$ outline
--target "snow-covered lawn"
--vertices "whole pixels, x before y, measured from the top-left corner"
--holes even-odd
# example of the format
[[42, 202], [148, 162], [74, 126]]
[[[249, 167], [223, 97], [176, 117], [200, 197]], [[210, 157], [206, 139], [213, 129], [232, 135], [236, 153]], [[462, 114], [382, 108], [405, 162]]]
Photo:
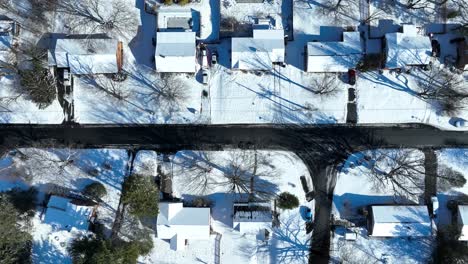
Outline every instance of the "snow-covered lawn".
[[[403, 74], [392, 73], [385, 71], [381, 74], [377, 72], [368, 72], [360, 74], [357, 81], [356, 86], [358, 121], [360, 123], [420, 123], [432, 125], [440, 128], [452, 130], [465, 130], [468, 128], [456, 128], [450, 122], [452, 116], [441, 115], [435, 105], [418, 97], [415, 93], [418, 91], [417, 82], [421, 70], [414, 70], [411, 74], [401, 73]], [[468, 108], [463, 108], [456, 117], [461, 118], [468, 119]]]
[[26, 94], [21, 93], [18, 79], [13, 76], [0, 76], [0, 123], [36, 123], [57, 124], [62, 122], [64, 118], [63, 111], [57, 100], [54, 100], [52, 104], [44, 109], [39, 109], [37, 105], [30, 100]]
[[[444, 167], [448, 167], [452, 169], [461, 174], [468, 180], [468, 149], [443, 149], [437, 152], [438, 160], [438, 166], [439, 170]], [[442, 226], [452, 223], [451, 213], [447, 207], [447, 202], [450, 200], [459, 200], [460, 197], [464, 196], [468, 196], [468, 182], [462, 187], [453, 187], [448, 190], [443, 190], [439, 187], [437, 196], [439, 201], [438, 218], [437, 220], [439, 225]]]
[[[12, 152], [0, 161], [0, 189], [4, 191], [14, 187], [25, 188], [32, 186], [39, 188], [40, 204], [45, 194], [50, 191], [57, 191], [65, 189], [80, 191], [91, 182], [100, 182], [105, 186], [107, 193], [102, 199], [103, 201], [97, 209], [98, 219], [104, 225], [105, 233], [109, 234], [115, 217], [115, 213], [120, 199], [121, 186], [125, 172], [125, 166], [128, 158], [125, 150], [107, 149], [74, 150], [66, 149], [43, 149], [27, 148]], [[54, 261], [60, 258], [60, 263], [72, 263], [66, 251], [66, 247], [75, 235], [87, 233], [73, 228], [71, 232], [54, 230], [51, 225], [43, 223], [39, 216], [39, 210], [33, 220], [33, 258], [38, 263], [58, 263]]]
[[[227, 184], [215, 184], [204, 193], [206, 197], [214, 202], [211, 213], [213, 230], [221, 234], [220, 258], [222, 263], [307, 263], [310, 246], [310, 234], [305, 233], [305, 221], [303, 217], [304, 206], [309, 206], [314, 212], [313, 203], [306, 202], [304, 193], [300, 180], [300, 176], [304, 176], [309, 182], [309, 188], [312, 186], [310, 176], [305, 166], [298, 157], [291, 153], [279, 151], [272, 152], [258, 151], [258, 155], [265, 158], [268, 162], [267, 168], [270, 173], [265, 179], [274, 184], [270, 187], [277, 192], [287, 191], [296, 195], [300, 201], [300, 207], [292, 210], [279, 211], [280, 226], [273, 229], [268, 245], [257, 239], [254, 234], [242, 234], [232, 228], [233, 223], [232, 214], [233, 203], [238, 196], [229, 192]], [[203, 152], [183, 151], [179, 152], [172, 158], [173, 178], [173, 189], [174, 195], [188, 201], [201, 194], [199, 188], [194, 187], [197, 184], [187, 179], [192, 178], [200, 171], [194, 169], [194, 161], [205, 169], [209, 163], [209, 177], [220, 181], [224, 170], [228, 170], [228, 164], [235, 150], [229, 150], [222, 152]], [[214, 263], [214, 245], [215, 235], [212, 235], [209, 241], [189, 241], [189, 245], [181, 252], [176, 253], [170, 250], [168, 242], [160, 241], [156, 238], [155, 248], [151, 254], [141, 260], [147, 263], [194, 263], [198, 262]]]
[[[363, 153], [356, 153], [349, 157], [338, 176], [333, 199], [334, 206], [333, 213], [336, 218], [346, 219], [358, 224], [356, 228], [351, 229], [358, 234], [358, 240], [346, 242], [344, 238], [344, 230], [339, 228], [335, 231], [333, 239], [333, 245], [331, 253], [333, 259], [337, 261], [349, 258], [348, 261], [359, 261], [356, 263], [371, 263], [387, 257], [389, 263], [426, 263], [431, 256], [434, 243], [431, 238], [423, 239], [410, 239], [402, 238], [380, 239], [370, 238], [365, 227], [366, 219], [357, 210], [371, 204], [392, 204], [401, 202], [406, 203], [410, 202], [414, 203], [418, 203], [418, 195], [412, 196], [408, 196], [407, 199], [395, 197], [395, 192], [389, 180], [386, 185], [378, 184], [376, 180], [372, 180], [373, 175], [369, 169], [370, 165], [374, 161], [367, 161], [364, 157]], [[380, 169], [390, 168], [391, 163], [389, 158], [385, 158], [376, 162]], [[410, 153], [409, 160], [418, 160], [425, 157], [422, 152], [416, 150]], [[390, 157], [398, 150], [376, 150], [381, 153]], [[418, 194], [422, 195], [424, 189], [419, 188]], [[422, 175], [420, 180], [424, 182], [424, 176]], [[382, 157], [374, 155], [373, 157]], [[372, 156], [369, 151], [368, 155]]]

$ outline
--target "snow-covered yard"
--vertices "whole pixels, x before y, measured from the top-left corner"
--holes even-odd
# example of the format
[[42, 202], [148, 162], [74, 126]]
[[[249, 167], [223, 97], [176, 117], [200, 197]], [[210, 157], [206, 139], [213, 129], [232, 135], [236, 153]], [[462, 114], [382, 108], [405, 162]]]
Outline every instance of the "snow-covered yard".
[[[349, 220], [357, 225], [350, 230], [357, 234], [357, 241], [346, 241], [344, 237], [345, 233], [345, 228], [337, 228], [334, 233], [333, 244], [331, 251], [332, 257], [338, 264], [340, 260], [356, 261], [361, 263], [387, 260], [387, 263], [426, 263], [431, 256], [434, 243], [433, 238], [411, 239], [397, 237], [386, 239], [379, 239], [368, 237], [366, 227], [366, 218], [360, 209], [372, 204], [419, 203], [419, 197], [423, 192], [424, 175], [419, 175], [419, 182], [408, 189], [416, 194], [405, 197], [397, 197], [396, 189], [391, 181], [380, 182], [370, 169], [387, 171], [396, 168], [394, 160], [399, 160], [398, 166], [406, 166], [409, 170], [410, 166], [417, 166], [411, 174], [415, 174], [419, 171], [425, 172], [421, 162], [424, 157], [423, 153], [417, 150], [399, 153], [403, 150], [375, 150], [362, 153], [356, 153], [349, 157], [338, 175], [333, 201], [334, 205], [333, 212], [335, 218]], [[404, 186], [411, 186], [410, 181], [402, 182], [403, 177], [399, 182]], [[366, 155], [373, 158], [365, 158]], [[411, 165], [401, 165], [406, 163]]]
[[[30, 148], [14, 151], [0, 160], [1, 168], [0, 172], [1, 190], [5, 191], [14, 187], [25, 188], [33, 186], [39, 189], [39, 204], [47, 192], [65, 190], [82, 191], [85, 186], [92, 182], [100, 182], [105, 186], [107, 193], [102, 199], [103, 201], [97, 209], [98, 220], [104, 225], [104, 232], [109, 235], [115, 216], [115, 212], [119, 202], [122, 182], [126, 171], [125, 167], [128, 158], [126, 150], [106, 149], [74, 150], [69, 149], [42, 149]], [[66, 249], [74, 236], [87, 234], [87, 231], [77, 230], [72, 228], [70, 232], [65, 230], [56, 230], [50, 225], [45, 223], [38, 217], [44, 209], [40, 208], [33, 219], [32, 233], [33, 237], [33, 258], [36, 263], [54, 263], [59, 258], [61, 263], [72, 263]]]
[[[299, 199], [301, 207], [290, 210], [279, 210], [279, 218], [280, 226], [273, 229], [268, 243], [258, 240], [254, 234], [243, 234], [233, 229], [233, 202], [240, 197], [230, 192], [228, 185], [222, 183], [223, 173], [229, 170], [229, 163], [238, 151], [232, 150], [221, 152], [204, 152], [182, 151], [177, 153], [172, 159], [171, 164], [173, 176], [173, 189], [174, 195], [188, 201], [192, 200], [199, 195], [203, 195], [213, 202], [211, 214], [212, 218], [211, 225], [214, 231], [221, 235], [219, 252], [221, 263], [307, 263], [310, 246], [310, 234], [306, 234], [305, 229], [304, 210], [306, 206], [311, 208], [313, 213], [313, 203], [306, 202], [299, 176], [305, 176], [311, 187], [310, 176], [305, 166], [298, 157], [291, 153], [279, 151], [272, 152], [258, 151], [258, 155], [267, 161], [266, 169], [269, 173], [264, 179], [271, 183], [266, 185], [277, 193], [285, 191], [295, 194]], [[211, 235], [210, 240], [206, 241], [190, 241], [185, 249], [176, 253], [169, 249], [169, 242], [155, 239], [155, 248], [150, 255], [140, 259], [146, 263], [193, 263], [197, 262], [214, 263], [215, 257], [215, 243], [216, 235]], [[214, 183], [202, 193], [199, 187], [200, 182], [195, 182], [193, 177], [200, 173], [200, 167], [208, 169], [208, 177], [219, 184]]]

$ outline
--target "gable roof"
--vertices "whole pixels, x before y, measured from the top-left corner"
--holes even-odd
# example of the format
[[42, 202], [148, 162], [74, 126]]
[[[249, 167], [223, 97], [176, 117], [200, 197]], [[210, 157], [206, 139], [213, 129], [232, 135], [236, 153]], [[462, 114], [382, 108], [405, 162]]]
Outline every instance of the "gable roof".
[[284, 54], [285, 50], [284, 41], [284, 31], [275, 29], [253, 29], [253, 37], [249, 38], [232, 38], [232, 58], [231, 67], [235, 69], [256, 70], [270, 70], [272, 67], [272, 62], [284, 62]]
[[459, 224], [468, 225], [468, 205], [458, 205], [459, 213], [462, 223]]
[[93, 209], [89, 206], [82, 206], [71, 203], [71, 199], [66, 198], [57, 196], [51, 196], [48, 205], [44, 218], [44, 222], [55, 226], [59, 229], [65, 229], [70, 230], [73, 228], [87, 230], [89, 226], [89, 222], [88, 221]]
[[51, 44], [51, 50], [49, 50], [49, 66], [56, 66], [59, 68], [70, 68], [70, 72], [73, 74], [93, 74], [118, 73], [117, 57], [118, 41], [113, 39], [103, 39], [70, 38], [68, 39], [55, 39]]
[[190, 238], [196, 238], [200, 239], [209, 237], [210, 215], [210, 208], [205, 208], [183, 207], [182, 202], [160, 202], [159, 207], [159, 211], [157, 223], [158, 237], [164, 239], [170, 239], [176, 235], [179, 237]]
[[403, 32], [387, 33], [385, 36], [387, 47], [387, 53], [386, 68], [399, 68], [408, 65], [424, 65], [429, 63], [432, 50], [431, 42], [429, 37], [417, 34], [417, 28], [413, 25], [404, 25]]
[[155, 56], [156, 72], [195, 72], [196, 68], [196, 61], [195, 57], [196, 51], [195, 36], [195, 32], [157, 32], [156, 37], [156, 47]]
[[372, 211], [373, 215], [374, 223], [430, 223], [431, 221], [429, 216], [427, 206], [398, 206], [384, 205], [382, 206], [372, 206]]

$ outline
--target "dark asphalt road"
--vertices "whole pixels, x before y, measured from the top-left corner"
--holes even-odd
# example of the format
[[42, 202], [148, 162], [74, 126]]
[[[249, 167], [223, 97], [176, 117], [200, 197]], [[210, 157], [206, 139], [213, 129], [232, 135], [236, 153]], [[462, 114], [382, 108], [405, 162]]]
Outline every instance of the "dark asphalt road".
[[247, 148], [288, 150], [296, 153], [304, 162], [312, 176], [316, 198], [315, 226], [312, 239], [312, 252], [309, 263], [328, 263], [330, 239], [330, 220], [333, 192], [336, 181], [337, 165], [351, 153], [360, 150], [376, 148], [408, 147], [417, 148], [468, 147], [468, 132], [443, 131], [427, 126], [411, 124], [409, 125], [365, 126], [327, 125], [314, 126], [246, 125], [145, 125], [78, 125], [74, 126], [56, 125], [0, 125], [0, 138], [3, 151], [22, 146], [51, 146], [56, 147], [72, 145], [76, 148], [84, 148], [101, 147], [154, 149], [158, 151], [174, 151], [186, 149], [220, 150], [224, 148]]
[[348, 126], [344, 125], [318, 126], [222, 125], [150, 125], [146, 126], [98, 125], [78, 125], [74, 126], [54, 125], [0, 125], [0, 141], [5, 146], [27, 146], [34, 142], [53, 140], [58, 144], [76, 144], [86, 147], [126, 147], [130, 146], [143, 148], [168, 149], [214, 149], [226, 147], [238, 147], [245, 148], [254, 146], [258, 149], [284, 149], [296, 152], [296, 151], [310, 148], [312, 144], [323, 144], [332, 143], [338, 140], [344, 141], [352, 147], [358, 149], [377, 147], [458, 147], [463, 146], [468, 147], [468, 132], [443, 131], [427, 126], [416, 125], [394, 126]]

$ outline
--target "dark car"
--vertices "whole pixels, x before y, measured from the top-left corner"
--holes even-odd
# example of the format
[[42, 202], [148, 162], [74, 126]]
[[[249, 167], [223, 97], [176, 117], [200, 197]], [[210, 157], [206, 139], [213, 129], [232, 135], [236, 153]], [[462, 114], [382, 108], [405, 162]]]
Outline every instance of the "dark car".
[[355, 85], [356, 81], [356, 70], [352, 69], [349, 69], [348, 72], [348, 81], [350, 85]]
[[218, 54], [216, 50], [212, 50], [211, 53], [211, 64], [213, 65], [217, 64], [218, 60]]

